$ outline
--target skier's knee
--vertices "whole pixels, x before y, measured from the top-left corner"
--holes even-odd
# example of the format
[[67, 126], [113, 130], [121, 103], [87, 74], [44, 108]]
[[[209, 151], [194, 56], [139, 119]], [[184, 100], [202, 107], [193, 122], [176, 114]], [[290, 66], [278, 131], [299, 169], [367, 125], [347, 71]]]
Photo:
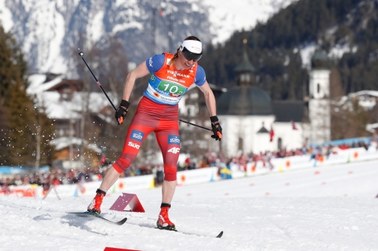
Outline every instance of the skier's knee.
[[177, 171], [176, 167], [168, 166], [170, 167], [165, 167], [164, 174], [164, 180], [167, 181], [175, 181], [177, 178]]
[[135, 157], [131, 158], [128, 156], [122, 156], [116, 160], [113, 164], [113, 168], [119, 173], [121, 174], [122, 173], [129, 167], [132, 161], [133, 158]]
[[166, 181], [174, 181], [178, 178], [176, 178], [176, 174], [165, 174], [164, 179]]

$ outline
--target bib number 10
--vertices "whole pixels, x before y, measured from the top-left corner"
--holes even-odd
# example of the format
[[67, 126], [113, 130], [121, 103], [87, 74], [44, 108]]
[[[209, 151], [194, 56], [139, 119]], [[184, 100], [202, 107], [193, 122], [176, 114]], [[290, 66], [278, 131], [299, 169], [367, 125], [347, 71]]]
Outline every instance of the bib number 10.
[[158, 88], [160, 91], [167, 92], [171, 94], [180, 95], [184, 94], [186, 89], [183, 87], [174, 83], [169, 82], [165, 82], [163, 81], [159, 84]]

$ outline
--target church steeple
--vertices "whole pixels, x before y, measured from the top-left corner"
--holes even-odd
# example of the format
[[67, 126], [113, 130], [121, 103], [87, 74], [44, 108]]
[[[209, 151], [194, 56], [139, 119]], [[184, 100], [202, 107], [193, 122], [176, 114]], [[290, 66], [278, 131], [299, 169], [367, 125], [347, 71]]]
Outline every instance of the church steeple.
[[242, 56], [241, 63], [236, 66], [234, 70], [237, 76], [237, 84], [240, 86], [252, 86], [255, 81], [255, 75], [254, 77], [255, 69], [248, 58], [247, 49], [247, 39], [243, 39], [243, 52]]
[[330, 73], [329, 62], [330, 62], [326, 53], [324, 50], [316, 50], [313, 55], [311, 59], [311, 64], [312, 68], [309, 73], [309, 93], [310, 97], [309, 104], [309, 110], [310, 132], [309, 139], [311, 144], [322, 144], [331, 140], [331, 112], [330, 89]]
[[326, 52], [322, 49], [316, 49], [314, 53], [311, 58], [311, 68], [314, 69], [329, 69], [330, 67], [330, 60]]

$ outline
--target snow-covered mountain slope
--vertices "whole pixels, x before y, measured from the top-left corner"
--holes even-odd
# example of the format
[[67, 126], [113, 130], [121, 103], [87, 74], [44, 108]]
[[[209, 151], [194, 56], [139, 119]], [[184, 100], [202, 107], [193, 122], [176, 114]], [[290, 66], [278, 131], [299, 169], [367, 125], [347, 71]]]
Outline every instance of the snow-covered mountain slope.
[[46, 0], [6, 0], [0, 2], [0, 20], [5, 30], [13, 34], [23, 50], [31, 72], [49, 72], [69, 74], [75, 71], [74, 56], [78, 47], [86, 49], [95, 48], [105, 51], [110, 51], [113, 46], [122, 45], [129, 61], [138, 63], [150, 54], [166, 50], [174, 50], [182, 39], [189, 34], [194, 34], [198, 36], [206, 43], [221, 43], [228, 39], [234, 31], [242, 29], [251, 29], [258, 22], [264, 22], [272, 15], [289, 4], [299, 0], [242, 0], [232, 1], [192, 0], [188, 1], [178, 0], [165, 1], [131, 0], [104, 1], [86, 0], [73, 0], [69, 1], [59, 0], [54, 1]]
[[223, 0], [219, 1], [205, 0], [205, 4], [209, 6], [209, 18], [211, 26], [210, 29], [214, 36], [211, 43], [221, 43], [228, 39], [235, 31], [244, 29], [245, 30], [250, 30], [258, 23], [264, 23], [274, 14], [294, 2], [299, 0], [241, 0], [231, 1]]

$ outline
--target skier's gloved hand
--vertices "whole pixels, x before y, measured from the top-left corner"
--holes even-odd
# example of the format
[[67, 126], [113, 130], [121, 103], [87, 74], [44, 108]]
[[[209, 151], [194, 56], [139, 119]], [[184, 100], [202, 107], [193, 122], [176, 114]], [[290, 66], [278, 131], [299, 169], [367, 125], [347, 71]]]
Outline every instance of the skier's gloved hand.
[[115, 117], [117, 121], [118, 124], [121, 125], [123, 123], [128, 111], [129, 105], [130, 105], [129, 101], [123, 100], [122, 100], [118, 108], [115, 113]]
[[222, 126], [221, 128], [220, 123], [217, 116], [212, 116], [210, 117], [211, 123], [213, 134], [211, 137], [218, 141], [218, 140], [221, 141], [222, 137]]

